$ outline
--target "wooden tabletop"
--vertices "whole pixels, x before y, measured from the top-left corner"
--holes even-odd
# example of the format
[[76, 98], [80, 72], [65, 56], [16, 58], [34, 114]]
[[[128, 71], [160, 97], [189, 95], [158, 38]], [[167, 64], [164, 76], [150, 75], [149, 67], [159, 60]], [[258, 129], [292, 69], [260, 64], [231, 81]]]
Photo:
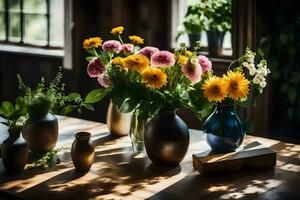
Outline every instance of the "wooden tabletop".
[[[8, 194], [25, 199], [51, 200], [62, 199], [82, 200], [87, 199], [190, 199], [294, 199], [300, 199], [300, 145], [296, 145], [273, 140], [250, 136], [246, 137], [245, 144], [257, 141], [277, 152], [277, 166], [271, 169], [247, 171], [208, 178], [201, 177], [198, 172], [194, 170], [192, 163], [192, 154], [208, 150], [209, 148], [205, 141], [205, 135], [200, 131], [190, 129], [191, 139], [188, 153], [180, 166], [173, 168], [163, 168], [155, 166], [144, 154], [135, 155], [132, 151], [129, 137], [115, 138], [109, 135], [106, 125], [99, 123], [73, 118], [59, 117], [60, 132], [57, 146], [69, 148], [61, 155], [63, 163], [46, 170], [26, 170], [17, 175], [10, 175], [5, 173], [1, 161], [0, 168], [0, 191], [4, 194]], [[78, 131], [88, 131], [92, 133], [92, 140], [95, 145], [95, 161], [89, 173], [76, 173], [70, 159], [70, 147], [74, 139], [74, 134]], [[1, 134], [2, 141], [6, 134]]]

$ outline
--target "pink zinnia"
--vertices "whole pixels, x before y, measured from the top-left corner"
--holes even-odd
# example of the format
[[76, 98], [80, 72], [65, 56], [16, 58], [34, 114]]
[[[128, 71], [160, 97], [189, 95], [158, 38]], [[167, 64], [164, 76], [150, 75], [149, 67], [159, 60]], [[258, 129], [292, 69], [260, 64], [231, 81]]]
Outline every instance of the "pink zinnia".
[[201, 65], [203, 73], [212, 69], [212, 63], [206, 56], [200, 55], [198, 57], [199, 64]]
[[194, 64], [190, 62], [186, 63], [181, 69], [182, 71], [188, 79], [192, 81], [192, 83], [196, 83], [200, 81], [201, 80], [202, 70], [201, 66], [197, 63], [194, 63]]
[[99, 75], [103, 74], [104, 70], [105, 70], [105, 66], [101, 60], [97, 58], [93, 58], [89, 63], [87, 67], [87, 72], [89, 76], [93, 78], [96, 77], [101, 76]]
[[105, 88], [107, 88], [111, 86], [112, 86], [112, 82], [110, 78], [107, 74], [103, 73], [105, 74], [101, 74], [98, 78], [98, 80], [97, 78], [99, 84]]
[[159, 51], [159, 49], [155, 47], [147, 46], [143, 48], [138, 51], [138, 54], [146, 56], [150, 61], [152, 55], [157, 52]]
[[170, 67], [174, 65], [175, 63], [175, 57], [171, 52], [167, 51], [159, 51], [155, 53], [154, 53], [151, 58], [151, 66], [156, 67]]
[[102, 46], [103, 51], [107, 51], [105, 52], [111, 51], [118, 52], [120, 48], [121, 44], [119, 41], [115, 40], [107, 40], [109, 41], [105, 41]]
[[129, 53], [133, 53], [134, 51], [134, 45], [130, 44], [124, 44], [120, 46], [118, 51], [120, 52]]

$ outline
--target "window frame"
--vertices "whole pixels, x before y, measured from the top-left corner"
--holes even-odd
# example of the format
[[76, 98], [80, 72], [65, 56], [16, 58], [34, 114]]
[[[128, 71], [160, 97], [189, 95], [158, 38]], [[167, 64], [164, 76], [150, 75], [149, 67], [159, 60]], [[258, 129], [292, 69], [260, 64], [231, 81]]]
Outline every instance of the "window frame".
[[[46, 13], [30, 12], [24, 12], [24, 0], [20, 0], [20, 10], [17, 14], [21, 15], [20, 16], [20, 41], [16, 42], [12, 41], [9, 40], [10, 33], [9, 35], [10, 17], [11, 11], [9, 11], [9, 0], [4, 0], [4, 8], [5, 9], [0, 12], [4, 14], [5, 38], [4, 40], [0, 40], [0, 44], [8, 45], [12, 45], [24, 47], [33, 47], [45, 49], [51, 49], [55, 50], [64, 49], [64, 47], [62, 46], [54, 46], [50, 45], [50, 39], [51, 41], [50, 34], [51, 36], [50, 29], [50, 15], [51, 17], [50, 8], [50, 0], [45, 0], [46, 4]], [[24, 16], [27, 15], [34, 15], [45, 16], [46, 18], [46, 45], [41, 45], [28, 43], [24, 42], [25, 29], [24, 20]]]

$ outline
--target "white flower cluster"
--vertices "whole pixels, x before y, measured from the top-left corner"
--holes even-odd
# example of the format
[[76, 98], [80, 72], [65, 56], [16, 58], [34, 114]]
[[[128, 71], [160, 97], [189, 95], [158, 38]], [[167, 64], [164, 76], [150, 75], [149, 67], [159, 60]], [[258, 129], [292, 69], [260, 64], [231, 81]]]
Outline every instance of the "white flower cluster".
[[248, 69], [251, 76], [254, 76], [253, 80], [253, 83], [258, 85], [262, 88], [266, 87], [266, 77], [270, 72], [271, 71], [267, 68], [267, 64], [266, 60], [261, 60], [259, 64], [255, 68], [255, 53], [250, 50], [251, 49], [246, 49], [246, 52], [244, 56], [244, 61], [242, 64], [242, 66]]
[[259, 84], [262, 88], [266, 87], [266, 77], [270, 72], [271, 71], [267, 68], [267, 64], [266, 60], [261, 60], [259, 64], [257, 66], [256, 73], [253, 79], [253, 83], [255, 84]]
[[244, 56], [244, 63], [243, 61], [242, 66], [246, 67], [249, 71], [249, 74], [252, 76], [254, 76], [256, 72], [255, 63], [254, 65], [255, 59], [254, 61], [255, 57], [255, 53], [251, 51], [251, 50], [247, 48]]

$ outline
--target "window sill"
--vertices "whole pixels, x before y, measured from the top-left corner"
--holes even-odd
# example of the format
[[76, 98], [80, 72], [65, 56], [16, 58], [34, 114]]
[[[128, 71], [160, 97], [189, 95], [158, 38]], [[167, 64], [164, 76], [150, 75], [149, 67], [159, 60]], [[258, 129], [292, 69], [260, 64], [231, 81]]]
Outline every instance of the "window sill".
[[16, 54], [20, 54], [36, 56], [48, 57], [59, 58], [63, 58], [65, 54], [64, 50], [62, 49], [48, 49], [36, 47], [29, 47], [10, 45], [5, 45], [1, 44], [0, 47], [0, 52]]

